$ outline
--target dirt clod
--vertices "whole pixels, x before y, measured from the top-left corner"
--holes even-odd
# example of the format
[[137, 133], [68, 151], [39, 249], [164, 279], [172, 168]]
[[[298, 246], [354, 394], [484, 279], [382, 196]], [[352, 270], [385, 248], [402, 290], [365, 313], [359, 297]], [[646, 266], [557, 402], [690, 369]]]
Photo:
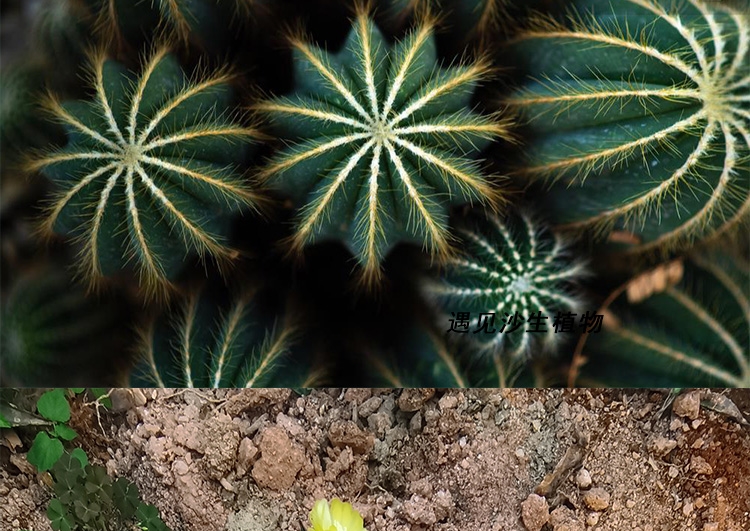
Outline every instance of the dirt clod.
[[609, 507], [611, 495], [607, 491], [601, 488], [593, 488], [583, 495], [583, 502], [588, 508], [594, 511], [604, 511]]
[[540, 531], [549, 520], [550, 515], [548, 502], [544, 497], [532, 493], [528, 497], [521, 505], [522, 518], [524, 525], [528, 531]]
[[673, 410], [674, 414], [680, 417], [685, 417], [693, 420], [697, 419], [700, 413], [700, 406], [701, 392], [696, 390], [687, 392], [676, 397], [673, 404]]
[[252, 471], [253, 478], [260, 486], [279, 491], [290, 488], [294, 483], [297, 474], [302, 467], [305, 460], [304, 452], [290, 440], [285, 431], [276, 427], [270, 427], [263, 431], [259, 445], [261, 457], [254, 465]]

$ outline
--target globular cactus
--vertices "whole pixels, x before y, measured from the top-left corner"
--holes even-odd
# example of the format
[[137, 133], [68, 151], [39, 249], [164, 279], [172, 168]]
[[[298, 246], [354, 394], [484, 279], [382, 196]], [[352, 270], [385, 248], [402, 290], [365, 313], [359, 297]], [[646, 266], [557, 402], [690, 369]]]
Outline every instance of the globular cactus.
[[170, 278], [178, 272], [189, 252], [196, 251], [202, 257], [210, 256], [221, 262], [232, 258], [233, 252], [227, 245], [227, 216], [249, 205], [257, 205], [258, 197], [238, 169], [246, 154], [245, 144], [257, 133], [231, 117], [228, 111], [232, 95], [227, 72], [221, 71], [204, 78], [188, 79], [173, 56], [159, 50], [148, 60], [140, 76], [134, 76], [121, 65], [99, 55], [93, 59], [90, 80], [95, 96], [93, 101], [61, 102], [51, 97], [47, 103], [50, 112], [68, 131], [68, 144], [62, 149], [39, 154], [28, 163], [28, 170], [41, 171], [59, 185], [59, 191], [50, 203], [42, 229], [47, 234], [54, 232], [75, 236], [81, 246], [79, 265], [84, 276], [94, 283], [102, 276], [117, 272], [134, 262], [147, 289], [152, 292], [168, 286]]
[[750, 299], [747, 288], [750, 284], [750, 263], [744, 258], [717, 251], [701, 251], [693, 254], [684, 264], [678, 262], [662, 265], [628, 283], [607, 309], [602, 333], [590, 335], [583, 346], [582, 356], [585, 361], [578, 384], [591, 386], [682, 387], [750, 387]]
[[265, 0], [152, 0], [141, 2], [134, 2], [130, 0], [85, 0], [96, 20], [96, 24], [103, 36], [132, 45], [150, 34], [158, 34], [172, 41], [180, 42], [184, 45], [193, 44], [210, 51], [220, 51], [232, 33], [229, 29], [237, 18], [250, 16], [251, 7], [261, 4]]
[[180, 308], [166, 312], [151, 321], [141, 333], [138, 365], [132, 370], [131, 381], [132, 386], [157, 387], [202, 387], [206, 388], [233, 387], [308, 387], [315, 384], [320, 373], [301, 360], [289, 355], [296, 331], [289, 316], [284, 322], [272, 322], [255, 305], [251, 294], [234, 297], [229, 304], [220, 299], [213, 290], [193, 291], [181, 301]]
[[511, 43], [529, 77], [526, 87], [507, 102], [527, 117], [531, 130], [528, 160], [521, 174], [546, 178], [553, 184], [538, 201], [555, 223], [572, 230], [590, 229], [610, 235], [611, 242], [626, 243], [628, 252], [667, 251], [689, 247], [695, 241], [724, 231], [746, 217], [750, 209], [750, 174], [747, 167], [750, 139], [750, 22], [748, 12], [721, 2], [654, 0], [580, 0], [573, 3], [577, 10], [565, 23], [541, 16]]
[[258, 105], [258, 110], [272, 119], [280, 133], [296, 142], [281, 152], [266, 168], [263, 175], [302, 204], [292, 245], [296, 249], [323, 239], [342, 239], [350, 246], [368, 281], [378, 280], [382, 259], [396, 242], [415, 241], [436, 255], [448, 254], [450, 237], [447, 222], [448, 205], [469, 201], [493, 204], [499, 193], [472, 158], [494, 138], [506, 135], [506, 123], [495, 116], [478, 114], [469, 107], [475, 85], [487, 77], [489, 66], [482, 61], [460, 67], [438, 68], [431, 22], [425, 21], [403, 41], [390, 46], [365, 13], [360, 12], [342, 51], [334, 54], [308, 44], [301, 38], [293, 38], [297, 90], [294, 96], [274, 99]]
[[473, 41], [484, 43], [497, 36], [497, 32], [505, 18], [508, 0], [379, 0], [376, 4], [387, 21], [389, 26], [400, 26], [407, 19], [416, 13], [430, 11], [443, 14], [442, 25], [446, 34], [450, 37], [452, 48], [459, 49], [464, 45]]
[[489, 356], [477, 357], [474, 349], [467, 345], [461, 345], [448, 341], [443, 332], [430, 324], [405, 320], [399, 323], [404, 329], [389, 328], [389, 333], [385, 343], [367, 352], [366, 359], [367, 365], [365, 385], [395, 387], [482, 387], [539, 386], [547, 385], [543, 370], [538, 370], [522, 360], [513, 360], [495, 353]]
[[38, 99], [44, 90], [45, 82], [45, 66], [39, 63], [16, 65], [3, 70], [0, 80], [0, 148], [6, 169], [9, 161], [18, 162], [24, 152], [64, 141], [64, 134], [59, 127], [47, 121], [38, 105]]
[[[494, 215], [459, 224], [457, 232], [463, 242], [463, 255], [451, 258], [439, 276], [424, 280], [423, 293], [439, 310], [439, 325], [445, 332], [454, 327], [455, 340], [470, 344], [477, 353], [499, 354], [512, 360], [524, 360], [556, 349], [563, 339], [579, 329], [583, 303], [576, 294], [576, 282], [585, 275], [584, 263], [572, 257], [566, 241], [526, 215], [512, 215], [505, 221]], [[468, 328], [457, 328], [454, 320], [468, 311]], [[573, 328], [564, 333], [561, 318], [566, 320], [565, 328]]]
[[3, 302], [0, 331], [0, 372], [4, 385], [17, 385], [38, 387], [76, 385], [92, 386], [115, 384], [111, 372], [121, 369], [122, 360], [117, 360], [118, 347], [124, 352], [118, 345], [118, 329], [122, 322], [121, 302], [114, 298], [98, 299], [87, 296], [85, 289], [75, 284], [63, 273], [53, 270], [41, 270], [29, 274], [17, 282]]

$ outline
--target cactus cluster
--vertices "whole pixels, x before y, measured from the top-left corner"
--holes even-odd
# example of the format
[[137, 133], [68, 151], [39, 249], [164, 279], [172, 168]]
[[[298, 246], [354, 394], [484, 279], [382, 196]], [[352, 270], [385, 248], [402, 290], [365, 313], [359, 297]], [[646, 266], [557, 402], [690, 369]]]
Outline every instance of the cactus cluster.
[[[512, 2], [508, 0], [278, 0], [51, 0], [41, 2], [30, 52], [3, 71], [0, 104], [1, 194], [2, 238], [3, 284], [3, 368], [12, 366], [15, 380], [34, 385], [59, 366], [61, 382], [94, 358], [115, 377], [139, 385], [192, 386], [314, 385], [323, 369], [331, 385], [533, 385], [565, 382], [664, 385], [748, 385], [747, 336], [750, 311], [744, 296], [750, 251], [744, 232], [750, 218], [750, 16], [741, 1], [591, 0]], [[69, 270], [90, 287], [115, 289], [127, 299], [123, 314], [99, 329], [98, 294], [40, 283], [36, 292], [21, 281], [25, 269], [44, 269], [46, 264], [67, 279]], [[73, 358], [69, 344], [43, 332], [63, 330], [94, 357]], [[268, 305], [246, 296], [263, 288], [290, 306]], [[646, 277], [655, 283], [647, 296], [622, 300]], [[46, 238], [30, 245], [26, 219], [35, 221]], [[603, 314], [601, 331], [591, 332], [580, 319]], [[111, 348], [99, 335], [114, 327]], [[677, 331], [678, 320], [691, 324], [689, 334]], [[448, 329], [468, 313], [460, 333]]]

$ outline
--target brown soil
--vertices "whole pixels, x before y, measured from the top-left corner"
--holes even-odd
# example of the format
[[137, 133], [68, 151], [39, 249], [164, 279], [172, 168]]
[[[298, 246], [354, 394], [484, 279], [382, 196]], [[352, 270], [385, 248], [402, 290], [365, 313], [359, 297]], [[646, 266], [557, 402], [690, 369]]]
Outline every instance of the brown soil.
[[[407, 390], [327, 389], [300, 396], [289, 390], [234, 391], [150, 390], [117, 390], [114, 412], [104, 412], [99, 420], [90, 407], [75, 416], [82, 443], [92, 460], [105, 465], [111, 474], [135, 480], [145, 501], [156, 504], [173, 531], [299, 531], [307, 528], [307, 515], [316, 499], [338, 497], [351, 502], [363, 514], [368, 531], [684, 531], [740, 531], [750, 529], [750, 430], [729, 418], [684, 402], [665, 415], [659, 414], [667, 392], [645, 391], [531, 390]], [[20, 447], [15, 455], [3, 446], [0, 492], [2, 529], [49, 531], [44, 514], [50, 491], [26, 463]], [[731, 396], [747, 416], [750, 390], [732, 392]], [[562, 461], [571, 465], [558, 477], [548, 476]]]

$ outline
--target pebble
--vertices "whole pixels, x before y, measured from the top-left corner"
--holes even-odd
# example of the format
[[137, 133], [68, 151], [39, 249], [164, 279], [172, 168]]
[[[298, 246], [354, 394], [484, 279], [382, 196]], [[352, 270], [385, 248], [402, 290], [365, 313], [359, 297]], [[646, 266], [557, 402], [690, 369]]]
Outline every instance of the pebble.
[[598, 512], [593, 512], [588, 514], [586, 519], [586, 523], [589, 527], [593, 527], [597, 525], [599, 523], [600, 517], [600, 513]]
[[713, 472], [711, 465], [703, 458], [699, 456], [692, 456], [690, 462], [690, 466], [691, 470], [697, 474], [702, 475], [711, 475]]
[[680, 417], [685, 417], [693, 420], [697, 419], [700, 413], [700, 401], [701, 391], [689, 391], [691, 392], [684, 393], [676, 397], [673, 404], [673, 410], [674, 414]]
[[546, 498], [532, 493], [528, 497], [521, 505], [522, 518], [524, 525], [528, 531], [541, 531], [542, 527], [550, 520], [549, 507]]
[[715, 522], [711, 522], [713, 523], [705, 523], [703, 527], [703, 531], [719, 531], [719, 524]]
[[677, 441], [672, 439], [668, 439], [662, 436], [658, 436], [653, 440], [651, 441], [650, 448], [655, 455], [659, 457], [663, 457], [670, 453], [673, 449], [677, 447]]
[[420, 389], [404, 389], [399, 396], [398, 401], [398, 406], [401, 411], [410, 412], [414, 412], [421, 409], [422, 405], [434, 396], [435, 392], [434, 388]]
[[578, 472], [575, 479], [577, 486], [581, 489], [585, 490], [591, 487], [592, 483], [592, 479], [590, 474], [588, 470], [582, 467]]
[[590, 509], [594, 511], [602, 511], [608, 509], [610, 502], [610, 494], [605, 490], [601, 488], [594, 488], [584, 494], [583, 499], [584, 504]]

